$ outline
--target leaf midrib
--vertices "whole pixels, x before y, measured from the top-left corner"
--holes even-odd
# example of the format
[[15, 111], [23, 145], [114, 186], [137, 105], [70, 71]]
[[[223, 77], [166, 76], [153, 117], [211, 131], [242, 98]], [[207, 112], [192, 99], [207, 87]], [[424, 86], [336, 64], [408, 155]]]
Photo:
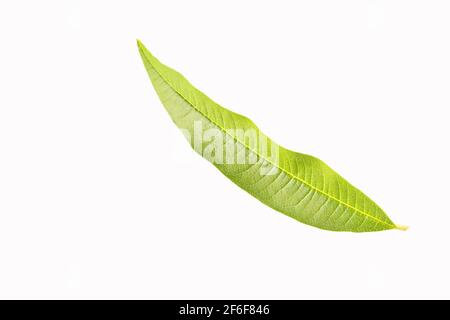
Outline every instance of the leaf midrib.
[[335, 201], [339, 204], [343, 205], [353, 210], [358, 213], [375, 221], [393, 228], [399, 228], [395, 224], [391, 224], [386, 222], [363, 211], [339, 199], [312, 185], [303, 179], [291, 173], [260, 154], [256, 151], [252, 150], [248, 145], [241, 141], [236, 137], [230, 134], [227, 130], [210, 118], [200, 110], [187, 98], [173, 86], [171, 82], [165, 78], [165, 77], [151, 61], [147, 58], [146, 53], [146, 48], [142, 48], [142, 46], [139, 42], [139, 48], [147, 61], [155, 70], [162, 79], [184, 100], [196, 111], [205, 118], [212, 123], [227, 135], [231, 137], [235, 141], [243, 146], [248, 150], [252, 152], [269, 163], [283, 172], [292, 178], [304, 184], [310, 188], [318, 192]]

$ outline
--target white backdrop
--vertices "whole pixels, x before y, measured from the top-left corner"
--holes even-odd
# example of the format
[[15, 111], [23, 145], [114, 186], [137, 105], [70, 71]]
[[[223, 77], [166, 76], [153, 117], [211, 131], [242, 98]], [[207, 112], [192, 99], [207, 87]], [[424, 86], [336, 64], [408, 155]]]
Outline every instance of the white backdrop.
[[[256, 299], [347, 298], [450, 298], [449, 174], [450, 5], [449, 1], [279, 1], [166, 1], [29, 1], [1, 1], [0, 15], [0, 298], [252, 298]], [[408, 232], [392, 231], [366, 234], [334, 233], [309, 227], [278, 213], [246, 194], [190, 149], [166, 113], [153, 90], [138, 53], [135, 40], [139, 37], [159, 59], [183, 73], [192, 83], [222, 105], [252, 118], [267, 135], [287, 148], [317, 156], [379, 203], [395, 222], [411, 226]]]

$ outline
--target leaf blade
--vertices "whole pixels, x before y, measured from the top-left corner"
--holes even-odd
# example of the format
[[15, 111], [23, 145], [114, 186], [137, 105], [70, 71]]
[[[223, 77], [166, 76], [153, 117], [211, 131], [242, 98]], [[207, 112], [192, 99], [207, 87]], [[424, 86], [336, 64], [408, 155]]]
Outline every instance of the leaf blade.
[[[334, 171], [322, 161], [314, 157], [289, 150], [277, 144], [261, 132], [257, 126], [248, 118], [224, 108], [216, 103], [197, 89], [179, 73], [161, 63], [138, 41], [139, 52], [155, 89], [162, 103], [177, 126], [191, 133], [195, 132], [194, 123], [199, 120], [203, 128], [220, 130], [223, 141], [231, 142], [238, 151], [247, 154], [246, 159], [255, 155], [259, 162], [247, 164], [234, 164], [218, 163], [209, 159], [222, 173], [236, 184], [262, 202], [276, 210], [304, 223], [323, 229], [335, 231], [367, 232], [401, 228], [395, 225], [378, 205]], [[268, 148], [275, 147], [279, 152], [276, 163], [266, 155], [261, 154], [257, 147], [248, 145], [242, 137], [230, 132], [239, 128], [256, 131], [267, 143]], [[273, 175], [262, 175], [257, 171], [264, 167], [278, 172]], [[195, 142], [191, 142], [191, 146], [196, 149]]]

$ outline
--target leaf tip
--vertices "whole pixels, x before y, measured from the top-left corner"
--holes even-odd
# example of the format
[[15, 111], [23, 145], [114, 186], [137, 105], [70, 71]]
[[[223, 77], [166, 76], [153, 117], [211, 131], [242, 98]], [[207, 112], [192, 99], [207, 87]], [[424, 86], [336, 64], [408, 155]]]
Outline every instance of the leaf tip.
[[144, 47], [144, 46], [140, 39], [136, 39], [137, 45], [140, 49]]
[[406, 231], [410, 228], [408, 226], [398, 225], [396, 225], [395, 228], [402, 231]]
[[144, 56], [151, 57], [153, 59], [155, 59], [151, 53], [140, 40], [141, 39], [136, 39], [137, 44], [139, 51], [141, 54], [142, 55], [146, 55]]

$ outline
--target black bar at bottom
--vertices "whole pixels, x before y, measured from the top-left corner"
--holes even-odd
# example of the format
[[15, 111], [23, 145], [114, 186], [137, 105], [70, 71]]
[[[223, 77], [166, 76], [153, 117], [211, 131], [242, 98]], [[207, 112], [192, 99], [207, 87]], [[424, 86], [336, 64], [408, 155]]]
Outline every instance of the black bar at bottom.
[[65, 300], [53, 301], [49, 300], [37, 301], [33, 300], [23, 301], [14, 301], [0, 301], [0, 309], [3, 315], [6, 311], [12, 312], [16, 317], [25, 315], [52, 317], [60, 319], [68, 316], [83, 319], [87, 317], [100, 317], [111, 316], [127, 319], [133, 318], [146, 319], [259, 319], [296, 319], [327, 316], [334, 317], [338, 316], [361, 319], [367, 316], [379, 316], [380, 318], [396, 316], [404, 317], [410, 314], [417, 316], [420, 311], [426, 312], [428, 317], [433, 313], [448, 313], [448, 301], [370, 301], [366, 300], [358, 301], [345, 300], [341, 301], [332, 300], [328, 301], [306, 300], [301, 301], [297, 300]]

